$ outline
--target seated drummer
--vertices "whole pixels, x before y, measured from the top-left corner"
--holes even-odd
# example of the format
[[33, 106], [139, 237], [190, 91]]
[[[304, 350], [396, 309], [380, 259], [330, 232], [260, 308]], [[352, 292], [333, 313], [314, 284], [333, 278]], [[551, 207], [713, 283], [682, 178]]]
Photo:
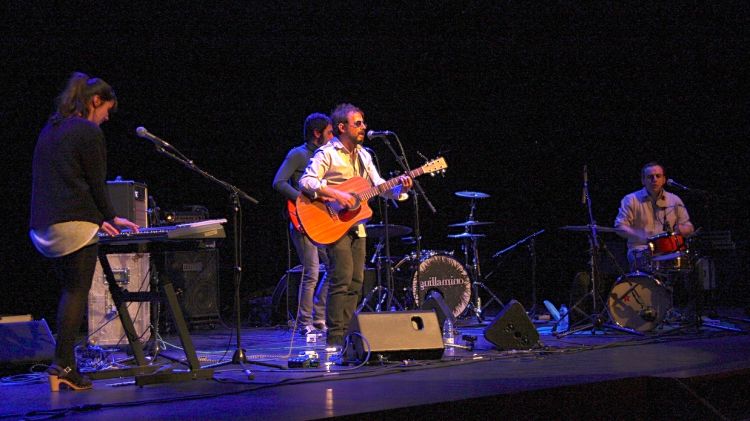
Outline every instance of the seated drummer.
[[688, 236], [695, 231], [690, 221], [688, 213], [681, 199], [677, 195], [663, 190], [667, 180], [663, 166], [655, 162], [649, 162], [641, 168], [641, 181], [644, 188], [624, 196], [621, 202], [618, 214], [614, 223], [618, 235], [627, 239], [628, 255], [631, 270], [648, 270], [648, 239], [661, 233], [672, 233]]

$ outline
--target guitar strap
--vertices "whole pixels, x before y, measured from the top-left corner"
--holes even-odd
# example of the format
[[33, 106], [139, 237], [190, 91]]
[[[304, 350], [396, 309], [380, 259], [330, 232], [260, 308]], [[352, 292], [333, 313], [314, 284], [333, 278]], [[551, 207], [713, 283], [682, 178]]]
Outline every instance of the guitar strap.
[[[355, 172], [359, 172], [359, 176], [366, 179], [372, 184], [372, 180], [370, 178], [369, 172], [366, 171], [364, 163], [361, 156], [362, 150], [361, 148], [357, 148], [357, 161], [359, 168], [355, 168]], [[355, 228], [355, 232], [358, 237], [362, 238], [366, 237], [366, 231], [364, 223], [358, 223]]]

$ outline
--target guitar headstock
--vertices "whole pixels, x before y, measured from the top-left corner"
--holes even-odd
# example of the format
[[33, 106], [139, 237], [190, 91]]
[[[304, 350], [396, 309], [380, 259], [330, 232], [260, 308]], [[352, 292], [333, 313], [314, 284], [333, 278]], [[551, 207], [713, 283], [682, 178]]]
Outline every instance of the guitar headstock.
[[447, 163], [443, 157], [439, 157], [432, 160], [427, 162], [427, 163], [420, 167], [425, 174], [430, 174], [433, 176], [438, 173], [445, 173], [445, 169], [447, 168]]

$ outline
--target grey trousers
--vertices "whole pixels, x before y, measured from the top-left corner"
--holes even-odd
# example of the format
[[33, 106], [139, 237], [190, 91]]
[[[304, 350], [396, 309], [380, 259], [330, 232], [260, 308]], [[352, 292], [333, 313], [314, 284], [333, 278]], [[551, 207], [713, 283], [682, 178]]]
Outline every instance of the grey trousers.
[[290, 226], [292, 240], [302, 265], [302, 270], [298, 295], [297, 325], [302, 326], [311, 325], [315, 323], [323, 323], [326, 319], [326, 308], [328, 292], [328, 283], [324, 276], [320, 278], [320, 270], [321, 264], [328, 266], [329, 262], [325, 248], [317, 246], [306, 237]]

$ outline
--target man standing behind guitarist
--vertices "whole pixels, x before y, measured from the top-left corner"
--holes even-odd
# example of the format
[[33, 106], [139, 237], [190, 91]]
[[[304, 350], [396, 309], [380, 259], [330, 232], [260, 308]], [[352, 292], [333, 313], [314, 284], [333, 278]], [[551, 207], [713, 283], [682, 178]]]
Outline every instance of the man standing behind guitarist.
[[305, 143], [290, 150], [275, 176], [273, 182], [273, 188], [284, 195], [292, 206], [288, 206], [290, 221], [290, 228], [291, 238], [302, 266], [302, 271], [298, 297], [298, 307], [296, 319], [301, 334], [313, 333], [315, 330], [326, 331], [326, 306], [328, 289], [326, 279], [321, 279], [318, 287], [320, 263], [328, 264], [325, 249], [314, 244], [304, 234], [294, 212], [294, 202], [299, 194], [298, 182], [315, 150], [329, 142], [333, 137], [331, 119], [322, 113], [313, 113], [307, 117], [304, 124], [303, 135]]
[[[372, 185], [376, 186], [387, 182], [379, 174], [369, 153], [362, 147], [365, 137], [366, 126], [363, 111], [351, 104], [344, 103], [337, 106], [331, 114], [334, 134], [338, 136], [316, 151], [300, 180], [300, 189], [315, 200], [334, 201], [344, 208], [354, 208], [358, 205], [357, 198], [348, 192], [339, 190], [334, 187], [356, 176], [364, 179]], [[344, 344], [344, 336], [347, 326], [354, 314], [361, 293], [365, 266], [366, 240], [364, 221], [361, 221], [340, 238], [328, 246], [328, 252], [332, 267], [328, 270], [329, 282], [329, 291], [327, 315], [328, 335], [326, 345], [340, 347]], [[382, 195], [391, 198], [397, 198], [401, 192], [401, 186], [397, 185]], [[407, 191], [412, 185], [412, 180], [407, 176], [401, 176], [399, 181]]]

